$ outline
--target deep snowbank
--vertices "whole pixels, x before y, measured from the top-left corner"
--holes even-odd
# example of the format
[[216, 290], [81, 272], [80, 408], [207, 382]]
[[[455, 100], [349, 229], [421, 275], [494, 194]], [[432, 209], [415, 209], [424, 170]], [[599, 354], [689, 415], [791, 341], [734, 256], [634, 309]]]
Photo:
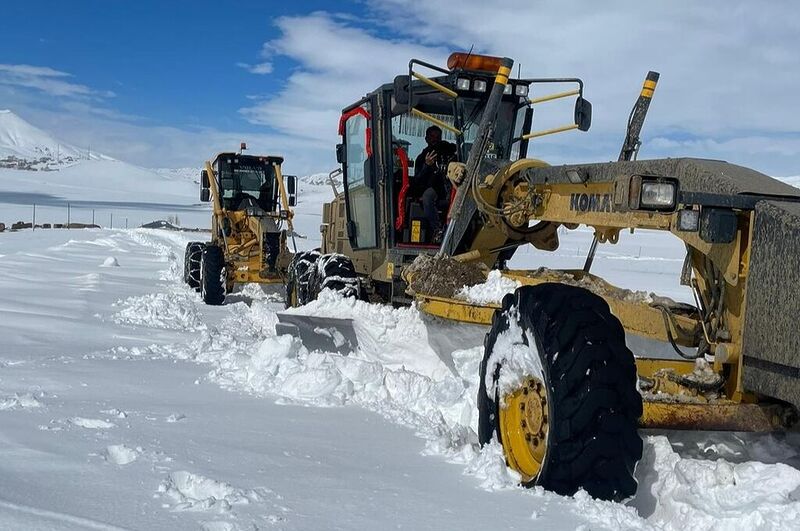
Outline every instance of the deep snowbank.
[[[155, 347], [147, 354], [180, 357], [211, 364], [210, 377], [226, 387], [274, 398], [280, 402], [326, 407], [352, 404], [366, 408], [415, 431], [425, 442], [425, 452], [460, 464], [488, 490], [517, 489], [517, 476], [506, 467], [499, 445], [478, 448], [476, 430], [478, 367], [483, 350], [471, 328], [448, 324], [423, 316], [414, 308], [395, 309], [340, 297], [327, 291], [315, 302], [292, 312], [301, 314], [354, 319], [360, 349], [348, 355], [308, 351], [296, 337], [274, 335], [275, 307], [268, 296], [253, 299], [248, 307], [239, 303], [230, 317], [213, 328], [195, 327], [199, 337], [184, 349], [160, 351]], [[714, 530], [731, 529], [796, 529], [800, 510], [800, 471], [784, 464], [684, 458], [675, 451], [666, 436], [647, 436], [644, 457], [637, 470], [640, 491], [628, 505], [596, 501], [581, 493], [568, 499], [537, 489], [528, 492], [532, 497], [567, 504], [576, 513], [589, 518], [599, 526], [614, 529]], [[118, 315], [139, 314], [139, 325], [169, 326], [173, 323], [191, 323], [197, 300], [187, 289], [177, 285], [155, 305], [151, 298], [137, 297], [120, 302]], [[175, 252], [168, 254], [164, 278], [177, 278], [181, 269]], [[436, 348], [430, 338], [445, 333], [449, 338], [448, 348]], [[159, 308], [157, 312], [142, 310], [144, 306]]]

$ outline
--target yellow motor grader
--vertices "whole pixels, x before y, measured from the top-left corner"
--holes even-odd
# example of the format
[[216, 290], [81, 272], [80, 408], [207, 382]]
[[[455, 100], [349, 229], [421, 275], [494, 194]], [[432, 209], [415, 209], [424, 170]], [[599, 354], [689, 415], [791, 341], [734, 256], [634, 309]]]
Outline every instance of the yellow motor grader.
[[297, 181], [295, 176], [283, 176], [281, 171], [282, 157], [250, 155], [242, 154], [247, 145], [242, 142], [241, 151], [220, 153], [211, 161], [206, 163], [200, 177], [200, 200], [212, 203], [213, 212], [210, 242], [189, 242], [185, 249], [184, 282], [199, 291], [205, 304], [220, 305], [238, 283], [283, 284], [292, 255], [287, 246], [288, 237], [294, 238], [291, 209], [296, 203]]
[[[635, 493], [634, 468], [643, 451], [639, 426], [681, 429], [774, 430], [793, 423], [800, 400], [800, 338], [795, 327], [800, 308], [800, 191], [756, 171], [721, 161], [684, 158], [636, 161], [640, 131], [659, 76], [649, 73], [631, 114], [618, 162], [553, 165], [527, 156], [529, 143], [540, 136], [590, 128], [591, 110], [581, 79], [513, 79], [511, 59], [458, 53], [449, 58], [447, 68], [411, 59], [408, 71], [342, 110], [337, 152], [344, 188], [323, 210], [321, 252], [297, 254], [289, 268], [288, 301], [295, 306], [310, 301], [330, 279], [353, 295], [394, 304], [415, 303], [424, 312], [441, 318], [487, 326], [478, 400], [480, 442], [500, 441], [509, 466], [520, 473], [524, 485], [538, 485], [568, 495], [581, 488], [597, 498], [620, 500]], [[591, 267], [598, 244], [614, 244], [641, 229], [667, 232], [685, 244], [685, 259], [678, 280], [693, 292], [694, 304], [677, 303], [665, 298], [640, 299], [592, 274]], [[446, 227], [441, 242], [430, 226], [431, 217], [410, 190], [429, 126], [434, 124], [454, 147], [439, 162], [446, 165], [450, 191], [436, 203]], [[559, 233], [583, 226], [593, 228], [594, 240], [582, 270], [509, 270], [505, 264], [523, 244], [551, 252], [559, 247]], [[481, 282], [492, 269], [522, 284], [498, 304], [476, 304], [455, 296], [462, 284]], [[576, 100], [569, 124], [534, 131], [534, 109], [567, 97]]]

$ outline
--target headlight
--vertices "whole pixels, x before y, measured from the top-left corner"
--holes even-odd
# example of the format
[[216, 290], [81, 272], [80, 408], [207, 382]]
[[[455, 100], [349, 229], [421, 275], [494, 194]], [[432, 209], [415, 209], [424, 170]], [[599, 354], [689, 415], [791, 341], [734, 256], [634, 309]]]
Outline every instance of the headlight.
[[641, 193], [640, 206], [647, 208], [651, 208], [664, 209], [674, 207], [675, 201], [676, 189], [674, 183], [656, 182], [643, 182], [641, 188]]
[[485, 92], [487, 87], [487, 82], [484, 80], [478, 79], [473, 82], [473, 90], [476, 92]]
[[457, 90], [461, 90], [466, 91], [470, 89], [470, 80], [467, 78], [458, 78], [456, 84]]
[[699, 227], [699, 222], [700, 214], [699, 210], [689, 209], [684, 209], [678, 212], [678, 227], [680, 231], [697, 231]]
[[510, 83], [505, 85], [503, 93], [505, 94], [503, 95], [508, 95], [512, 94], [512, 86]]
[[529, 91], [529, 87], [526, 85], [516, 85], [515, 90], [515, 94], [518, 96], [527, 96]]

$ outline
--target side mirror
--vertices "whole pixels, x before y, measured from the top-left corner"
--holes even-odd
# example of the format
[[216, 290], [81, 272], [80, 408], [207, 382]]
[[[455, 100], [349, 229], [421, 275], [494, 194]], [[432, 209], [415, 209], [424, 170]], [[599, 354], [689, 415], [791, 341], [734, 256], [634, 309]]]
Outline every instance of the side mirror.
[[287, 198], [289, 207], [294, 207], [297, 203], [297, 176], [291, 175], [285, 176], [286, 182]]
[[336, 157], [337, 163], [342, 164], [344, 164], [345, 160], [345, 147], [343, 143], [338, 143], [336, 146]]
[[576, 99], [575, 110], [575, 119], [574, 123], [578, 125], [578, 129], [582, 131], [588, 131], [591, 125], [592, 113], [592, 106], [589, 101], [581, 97]]
[[210, 200], [210, 189], [208, 188], [201, 188], [200, 195], [200, 201], [203, 202], [209, 202]]
[[209, 177], [207, 172], [204, 168], [201, 172], [201, 188], [209, 188], [210, 186]]

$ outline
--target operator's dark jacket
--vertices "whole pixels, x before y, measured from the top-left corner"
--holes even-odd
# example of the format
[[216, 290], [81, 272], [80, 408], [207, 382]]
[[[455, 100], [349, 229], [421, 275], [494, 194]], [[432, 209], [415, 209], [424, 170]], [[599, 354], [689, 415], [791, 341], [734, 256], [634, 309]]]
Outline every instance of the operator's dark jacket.
[[456, 146], [449, 142], [441, 141], [433, 147], [427, 147], [416, 157], [414, 168], [414, 176], [411, 180], [411, 187], [410, 192], [412, 197], [420, 198], [427, 188], [433, 188], [436, 192], [439, 199], [447, 198], [446, 164], [437, 164], [430, 166], [425, 163], [426, 156], [429, 152], [434, 151], [438, 154], [438, 160], [450, 161], [455, 160], [456, 150]]

